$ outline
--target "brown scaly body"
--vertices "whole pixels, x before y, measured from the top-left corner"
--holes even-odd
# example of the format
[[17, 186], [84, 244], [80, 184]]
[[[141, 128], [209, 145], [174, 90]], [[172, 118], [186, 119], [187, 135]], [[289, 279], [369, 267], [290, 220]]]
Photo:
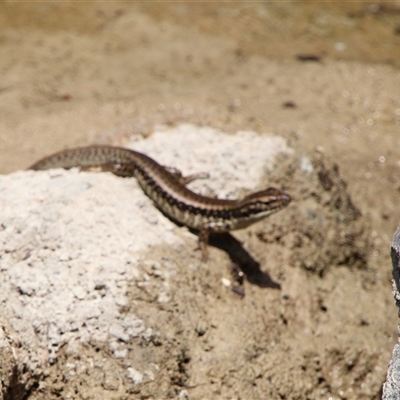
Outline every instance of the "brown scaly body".
[[234, 200], [226, 200], [208, 197], [197, 194], [188, 189], [184, 184], [196, 178], [183, 178], [165, 168], [149, 157], [144, 154], [125, 148], [109, 146], [90, 146], [80, 148], [65, 150], [43, 158], [29, 168], [35, 170], [44, 170], [54, 168], [65, 168], [80, 167], [84, 169], [97, 167], [102, 171], [109, 171], [119, 176], [135, 176], [143, 190], [159, 209], [171, 218], [188, 227], [199, 231], [199, 245], [203, 253], [203, 260], [207, 260], [207, 248], [208, 236], [210, 232], [224, 232], [244, 228], [287, 206], [291, 200], [289, 195], [275, 188], [271, 188], [250, 194], [242, 199]]

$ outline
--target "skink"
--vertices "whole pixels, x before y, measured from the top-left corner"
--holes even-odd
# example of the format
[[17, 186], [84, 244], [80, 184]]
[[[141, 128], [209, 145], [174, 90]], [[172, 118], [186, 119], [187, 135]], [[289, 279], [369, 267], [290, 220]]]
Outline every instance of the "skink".
[[146, 194], [160, 210], [172, 219], [186, 226], [199, 232], [199, 247], [202, 252], [203, 261], [208, 260], [208, 252], [207, 248], [209, 233], [225, 232], [244, 228], [287, 206], [291, 200], [289, 195], [275, 188], [270, 188], [253, 193], [241, 199], [229, 200], [207, 197], [194, 193], [185, 186], [194, 177], [184, 178], [176, 171], [172, 173], [170, 169], [162, 166], [145, 154], [125, 148], [109, 146], [90, 146], [65, 150], [41, 159], [29, 168], [33, 170], [45, 170], [53, 168], [64, 168], [81, 167], [82, 169], [97, 168], [101, 171], [108, 171], [123, 177], [134, 176]]

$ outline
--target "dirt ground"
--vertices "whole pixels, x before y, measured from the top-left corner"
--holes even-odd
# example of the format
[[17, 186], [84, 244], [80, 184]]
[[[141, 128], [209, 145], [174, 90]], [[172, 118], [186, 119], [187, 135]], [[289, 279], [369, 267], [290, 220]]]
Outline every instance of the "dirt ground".
[[[270, 181], [294, 195], [293, 208], [281, 212], [274, 222], [234, 236], [249, 242], [255, 258], [276, 284], [256, 285], [248, 274], [243, 300], [221, 287], [219, 271], [229, 259], [219, 258], [200, 275], [188, 269], [177, 278], [174, 301], [161, 307], [153, 300], [151, 291], [143, 292], [133, 285], [128, 295], [141, 301], [142, 319], [148, 324], [169, 326], [169, 335], [153, 340], [154, 353], [163, 372], [155, 382], [116, 388], [90, 372], [67, 379], [57, 367], [30, 389], [29, 398], [179, 398], [378, 399], [394, 343], [397, 339], [397, 317], [391, 290], [390, 240], [399, 221], [398, 198], [400, 187], [400, 101], [398, 96], [400, 55], [400, 3], [211, 3], [96, 3], [2, 3], [0, 9], [0, 173], [5, 174], [27, 167], [42, 156], [67, 147], [97, 143], [123, 144], [132, 134], [149, 135], [157, 124], [173, 126], [186, 122], [228, 131], [251, 130], [282, 135], [299, 154], [308, 154], [317, 175], [308, 181], [284, 159]], [[103, 388], [78, 392], [85, 379], [103, 381]], [[100, 345], [86, 348], [88, 356], [100, 364], [103, 350]], [[68, 354], [60, 354], [60, 364], [68, 361]], [[107, 363], [110, 376], [118, 367]], [[268, 244], [270, 253], [262, 252]]]

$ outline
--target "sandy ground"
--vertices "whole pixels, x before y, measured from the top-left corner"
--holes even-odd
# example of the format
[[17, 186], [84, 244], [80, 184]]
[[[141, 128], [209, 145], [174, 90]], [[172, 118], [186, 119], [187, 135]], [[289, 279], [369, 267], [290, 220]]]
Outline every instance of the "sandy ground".
[[[2, 4], [0, 18], [0, 172], [4, 174], [25, 168], [42, 156], [66, 147], [93, 143], [125, 144], [133, 134], [147, 137], [157, 125], [176, 126], [184, 122], [208, 126], [232, 133], [240, 129], [282, 135], [298, 155], [309, 155], [317, 175], [308, 182], [295, 171], [299, 164], [288, 165], [283, 159], [279, 168], [268, 177], [275, 186], [287, 188], [297, 199], [285, 217], [284, 210], [272, 225], [267, 223], [239, 238], [253, 237], [250, 247], [262, 266], [282, 290], [245, 283], [246, 295], [242, 301], [221, 290], [219, 273], [195, 275], [190, 269], [176, 283], [177, 302], [161, 309], [149, 293], [142, 296], [147, 312], [140, 316], [146, 327], [159, 321], [168, 324], [177, 343], [172, 343], [166, 337], [160, 339], [165, 344], [164, 360], [160, 354], [157, 361], [174, 372], [160, 376], [162, 383], [145, 388], [133, 385], [124, 395], [110, 387], [103, 388], [117, 399], [131, 394], [140, 398], [187, 395], [189, 398], [378, 398], [397, 333], [396, 309], [391, 294], [390, 240], [400, 218], [396, 208], [399, 186], [400, 102], [398, 98], [400, 52], [396, 3], [369, 6], [367, 3], [323, 6], [307, 3], [298, 5], [261, 4], [193, 5], [189, 4]], [[33, 384], [30, 398], [49, 398], [56, 393], [67, 398], [85, 398], [76, 388], [83, 383], [66, 379], [61, 367], [41, 376], [41, 391]], [[203, 352], [210, 353], [212, 361], [198, 369], [193, 361]], [[100, 362], [104, 349], [88, 348], [86, 356]], [[180, 312], [200, 323], [185, 325], [177, 316]], [[182, 307], [189, 293], [197, 293], [190, 307]], [[218, 271], [229, 259], [220, 258], [214, 267]], [[335, 221], [333, 208], [346, 216]], [[85, 392], [86, 398], [98, 398], [99, 394]], [[193, 325], [205, 334], [193, 335]], [[60, 356], [60, 363], [68, 362], [68, 354]], [[251, 334], [246, 335], [243, 327], [252, 326]], [[97, 374], [87, 371], [87, 382]], [[132, 300], [139, 294], [131, 287]], [[325, 206], [329, 216], [321, 216]], [[229, 323], [220, 322], [227, 315]]]

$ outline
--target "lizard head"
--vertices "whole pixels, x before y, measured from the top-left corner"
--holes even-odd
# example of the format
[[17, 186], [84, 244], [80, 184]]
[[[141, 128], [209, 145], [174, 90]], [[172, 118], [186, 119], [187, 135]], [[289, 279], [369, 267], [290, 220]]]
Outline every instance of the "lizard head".
[[282, 191], [275, 188], [270, 188], [250, 194], [239, 201], [238, 210], [242, 217], [242, 222], [239, 224], [241, 228], [256, 222], [285, 207], [291, 202], [291, 197]]

